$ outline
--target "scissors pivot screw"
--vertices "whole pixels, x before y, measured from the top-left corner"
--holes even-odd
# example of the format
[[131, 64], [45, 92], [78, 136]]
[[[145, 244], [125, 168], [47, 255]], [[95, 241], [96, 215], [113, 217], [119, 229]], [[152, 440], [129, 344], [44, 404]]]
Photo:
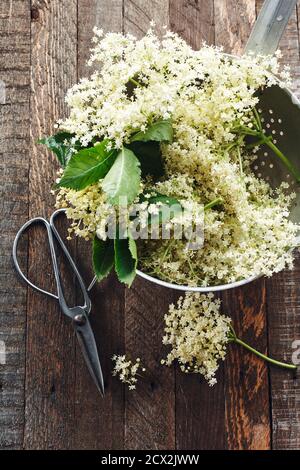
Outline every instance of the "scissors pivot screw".
[[85, 324], [86, 323], [86, 319], [84, 315], [83, 314], [79, 314], [74, 317], [74, 321], [77, 325], [81, 326]]

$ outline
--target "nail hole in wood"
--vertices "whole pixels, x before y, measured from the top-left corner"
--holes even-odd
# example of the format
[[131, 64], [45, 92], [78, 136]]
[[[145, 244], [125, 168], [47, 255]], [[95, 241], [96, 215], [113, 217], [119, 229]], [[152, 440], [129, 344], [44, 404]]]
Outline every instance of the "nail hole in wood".
[[32, 7], [31, 10], [31, 18], [33, 21], [37, 21], [39, 18], [39, 12], [38, 8], [34, 7]]
[[157, 388], [157, 384], [153, 382], [151, 382], [150, 385], [151, 392], [154, 392]]
[[53, 400], [54, 401], [56, 397], [56, 391], [55, 384], [53, 383], [50, 390], [50, 396], [51, 400]]

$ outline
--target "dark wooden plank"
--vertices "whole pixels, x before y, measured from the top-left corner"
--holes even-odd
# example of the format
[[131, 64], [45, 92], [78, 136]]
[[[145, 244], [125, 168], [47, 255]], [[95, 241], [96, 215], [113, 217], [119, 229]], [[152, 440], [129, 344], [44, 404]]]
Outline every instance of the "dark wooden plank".
[[[84, 364], [79, 346], [76, 349], [76, 388], [75, 417], [76, 427], [74, 439], [74, 449], [122, 449], [124, 438], [124, 390], [120, 383], [111, 376], [112, 365], [111, 356], [124, 350], [124, 288], [117, 282], [116, 277], [112, 276], [93, 288], [92, 295], [93, 306], [91, 319], [99, 350], [105, 380], [106, 390], [105, 399], [101, 398], [94, 385]], [[105, 0], [79, 0], [78, 5], [78, 78], [88, 74], [91, 70], [86, 65], [92, 43], [92, 30], [95, 25], [106, 31], [122, 31], [122, 0], [111, 1]], [[86, 279], [92, 279], [91, 260], [91, 243], [77, 240], [77, 258], [78, 264]]]
[[[134, 359], [139, 356], [147, 369], [145, 381], [141, 379], [136, 391], [126, 392], [125, 425], [125, 448], [130, 449], [172, 449], [175, 445], [175, 416], [174, 375], [173, 370], [163, 370], [160, 365], [160, 360], [163, 356], [162, 338], [163, 332], [163, 316], [173, 298], [173, 292], [159, 287], [154, 287], [149, 283], [141, 279], [137, 279], [131, 288], [126, 290], [125, 305], [125, 351]], [[155, 20], [158, 32], [168, 23], [169, 2], [165, 0], [149, 2], [146, 0], [124, 1], [124, 31], [141, 37], [149, 27], [151, 19]]]
[[122, 0], [78, 0], [78, 77], [88, 76], [92, 68], [86, 65], [86, 63], [90, 54], [90, 50], [93, 46], [92, 40], [93, 36], [93, 28], [96, 26], [106, 32], [121, 32], [123, 27], [123, 4]]
[[216, 45], [223, 47], [225, 53], [241, 54], [249, 36], [251, 29], [256, 17], [256, 9], [255, 0], [240, 0], [236, 1], [230, 0], [214, 1], [215, 38], [216, 40]]
[[[31, 4], [31, 35], [32, 41], [31, 50], [32, 78], [31, 121], [30, 132], [31, 136], [29, 188], [30, 200], [30, 217], [40, 215], [46, 216], [53, 211], [54, 199], [50, 194], [50, 189], [56, 176], [56, 160], [35, 143], [36, 139], [53, 132], [53, 123], [66, 113], [64, 97], [67, 90], [77, 79], [77, 0], [63, 0], [45, 1], [33, 0]], [[26, 368], [26, 393], [24, 446], [28, 449], [63, 449], [72, 447], [74, 427], [75, 346], [75, 341], [73, 328], [69, 321], [61, 314], [57, 303], [29, 290], [28, 295], [27, 347]], [[52, 269], [45, 251], [45, 238], [40, 230], [34, 230], [29, 242], [29, 274], [36, 281], [53, 289]], [[72, 284], [67, 290], [72, 298]], [[63, 280], [68, 281], [67, 275], [63, 274]]]
[[163, 316], [168, 309], [168, 305], [174, 300], [174, 292], [151, 284], [141, 279], [136, 279], [132, 287], [126, 291], [125, 343], [126, 353], [133, 359], [140, 357], [142, 363], [147, 369], [140, 380], [135, 391], [126, 391], [125, 440], [125, 449], [173, 449], [175, 445], [175, 384], [173, 368], [162, 368], [160, 361], [165, 355], [165, 349], [162, 345], [163, 329], [164, 325]]
[[[19, 281], [13, 270], [11, 259], [11, 249], [15, 233], [28, 216], [28, 158], [30, 99], [30, 1], [15, 1], [3, 0], [0, 5], [0, 126], [1, 130], [0, 143], [0, 167], [1, 187], [0, 224], [1, 228], [0, 243], [1, 247], [0, 316], [0, 345], [3, 355], [5, 346], [6, 357], [1, 355], [0, 369], [0, 449], [21, 448], [23, 443], [24, 405], [25, 344], [24, 339], [26, 324], [26, 288]], [[20, 246], [19, 254], [22, 260], [26, 259], [27, 245], [26, 239]]]
[[[300, 339], [300, 325], [299, 314], [300, 310], [299, 293], [300, 269], [300, 258], [298, 254], [293, 270], [280, 273], [267, 281], [268, 330], [269, 338], [269, 351], [272, 356], [281, 360], [292, 361], [293, 342]], [[273, 423], [272, 444], [273, 449], [300, 449], [300, 411], [299, 392], [300, 380], [295, 378], [289, 372], [273, 368], [270, 371], [270, 379], [272, 403], [272, 419]], [[300, 2], [298, 2], [298, 12], [294, 11], [279, 46], [283, 53], [282, 63], [290, 65], [293, 81], [292, 88], [299, 98], [300, 94], [300, 70], [299, 47], [299, 22]]]
[[[270, 445], [270, 425], [268, 380], [267, 367], [262, 361], [234, 346], [231, 346], [226, 360], [224, 377], [225, 383], [225, 417], [226, 431], [225, 446], [229, 449], [268, 449]], [[264, 281], [260, 280], [243, 288], [225, 292], [222, 296], [223, 306], [223, 311], [231, 316], [238, 334], [259, 349], [265, 352], [267, 347], [267, 334], [265, 288]], [[256, 16], [256, 6], [255, 1], [242, 0], [236, 1], [226, 0], [221, 2], [215, 2], [215, 31], [216, 45], [224, 45], [224, 51], [241, 54], [249, 35]]]
[[217, 374], [217, 384], [212, 388], [202, 379], [198, 376], [194, 375], [183, 375], [178, 369], [176, 375], [176, 445], [178, 449], [189, 450], [211, 450], [224, 449], [224, 421], [225, 417], [224, 400], [224, 368], [222, 363]]
[[129, 32], [139, 38], [144, 36], [145, 32], [149, 29], [151, 20], [152, 22], [153, 20], [156, 26], [155, 29], [157, 33], [163, 33], [163, 27], [169, 25], [169, 0], [151, 0], [151, 2], [144, 0], [124, 0], [123, 21], [123, 29], [125, 33]]
[[[275, 276], [267, 282], [269, 347], [269, 354], [276, 359], [291, 362], [293, 350], [293, 342], [299, 339], [300, 322], [299, 317], [300, 312], [299, 295], [300, 269], [300, 258], [298, 254], [295, 266], [292, 272], [285, 271]], [[272, 402], [272, 424], [273, 428], [272, 437], [272, 445], [273, 449], [300, 449], [300, 414], [299, 393], [300, 379], [294, 377], [292, 373], [273, 367], [270, 371], [270, 378]]]
[[[236, 345], [229, 345], [224, 374], [225, 386], [225, 398], [226, 448], [234, 450], [264, 450], [270, 448], [270, 423], [268, 377], [268, 370], [266, 364], [251, 353]], [[259, 280], [242, 288], [230, 290], [223, 294], [223, 311], [232, 317], [233, 323], [238, 336], [262, 352], [267, 353], [266, 293], [264, 281]]]
[[200, 48], [203, 41], [209, 44], [214, 44], [214, 1], [200, 0], [170, 0], [170, 29], [176, 32], [194, 48], [196, 49]]
[[[182, 374], [177, 368], [176, 372], [176, 445], [178, 449], [221, 449], [224, 444], [224, 411], [223, 368], [221, 367], [218, 376], [218, 384], [211, 388], [199, 376]], [[214, 7], [213, 2], [200, 1], [196, 2], [182, 1], [170, 1], [170, 23], [172, 30], [176, 31], [196, 49], [201, 47], [203, 40], [210, 44], [214, 43], [215, 32], [214, 27]]]

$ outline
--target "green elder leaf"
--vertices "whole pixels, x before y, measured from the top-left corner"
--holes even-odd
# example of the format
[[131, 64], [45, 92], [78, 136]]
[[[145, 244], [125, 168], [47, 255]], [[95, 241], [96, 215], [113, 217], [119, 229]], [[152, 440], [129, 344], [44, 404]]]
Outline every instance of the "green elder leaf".
[[149, 126], [145, 132], [140, 131], [133, 135], [130, 142], [141, 141], [145, 142], [149, 141], [168, 142], [172, 142], [173, 138], [173, 131], [172, 126], [170, 120], [160, 120]]
[[73, 139], [74, 135], [66, 132], [60, 132], [54, 135], [37, 140], [39, 144], [43, 144], [47, 146], [56, 155], [60, 165], [64, 168], [67, 164], [71, 157], [73, 153], [73, 149], [76, 150], [80, 148], [80, 143], [71, 144], [71, 140]]
[[81, 150], [72, 156], [57, 186], [61, 187], [65, 187], [77, 190], [81, 190], [105, 177], [113, 164], [117, 154], [118, 153], [114, 150], [107, 151], [107, 141], [102, 141], [101, 143], [96, 145], [93, 147]]
[[130, 236], [124, 239], [116, 238], [114, 242], [115, 250], [115, 270], [120, 281], [126, 284], [130, 287], [136, 275], [137, 262], [138, 260], [136, 243], [134, 239]]
[[[177, 198], [170, 196], [165, 195], [158, 192], [155, 192], [151, 191], [151, 192], [147, 194], [147, 193], [141, 196], [141, 200], [145, 201], [146, 200], [150, 203], [152, 204], [161, 202], [159, 203], [165, 204], [169, 206], [176, 205], [180, 205], [180, 203]], [[147, 195], [150, 194], [149, 196]]]
[[94, 271], [96, 275], [98, 280], [101, 280], [107, 276], [110, 272], [114, 264], [114, 244], [113, 240], [109, 239], [104, 241], [95, 236], [93, 243], [93, 263]]
[[161, 203], [157, 214], [149, 214], [149, 224], [154, 223], [164, 223], [170, 221], [174, 217], [182, 213], [183, 212], [183, 208], [178, 199], [165, 195], [158, 193], [146, 198], [144, 195], [141, 199], [149, 202], [149, 204], [154, 204]]
[[140, 162], [132, 151], [124, 147], [119, 152], [112, 166], [102, 182], [102, 187], [107, 195], [108, 199], [111, 204], [118, 205], [121, 197], [127, 198], [127, 204], [131, 204], [139, 192], [141, 176]]
[[136, 141], [128, 145], [128, 148], [133, 151], [139, 160], [141, 165], [141, 171], [143, 177], [150, 175], [156, 178], [163, 176], [164, 172], [164, 168], [161, 154], [160, 143], [155, 141], [143, 142]]

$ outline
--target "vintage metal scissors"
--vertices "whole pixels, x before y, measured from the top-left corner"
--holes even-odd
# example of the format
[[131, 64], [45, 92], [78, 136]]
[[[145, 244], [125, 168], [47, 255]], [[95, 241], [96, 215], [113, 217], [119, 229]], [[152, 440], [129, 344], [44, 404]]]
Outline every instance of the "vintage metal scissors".
[[[104, 396], [104, 381], [96, 344], [94, 335], [88, 317], [91, 310], [91, 302], [88, 293], [94, 284], [94, 279], [87, 289], [85, 284], [78, 270], [76, 265], [64, 243], [55, 226], [55, 221], [58, 215], [66, 211], [62, 208], [53, 213], [49, 221], [42, 217], [36, 217], [26, 222], [19, 230], [15, 238], [13, 246], [13, 262], [18, 273], [27, 284], [34, 289], [52, 298], [58, 300], [61, 310], [66, 316], [72, 319], [73, 324], [86, 363], [93, 380], [102, 396]], [[25, 231], [31, 226], [38, 224], [44, 225], [47, 231], [48, 240], [57, 290], [57, 294], [49, 292], [33, 284], [25, 275], [21, 269], [18, 260], [17, 254], [18, 242]], [[83, 295], [84, 305], [80, 306], [69, 307], [66, 302], [63, 291], [58, 264], [54, 239], [61, 249], [69, 263], [71, 268], [77, 279]]]

